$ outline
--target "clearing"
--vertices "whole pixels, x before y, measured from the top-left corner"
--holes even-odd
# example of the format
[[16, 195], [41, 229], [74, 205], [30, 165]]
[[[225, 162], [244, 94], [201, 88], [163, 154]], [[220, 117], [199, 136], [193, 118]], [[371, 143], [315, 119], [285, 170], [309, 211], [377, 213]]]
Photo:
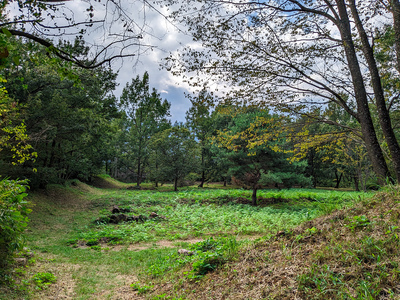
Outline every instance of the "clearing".
[[[26, 266], [21, 265], [13, 272], [16, 279], [14, 287], [0, 289], [0, 299], [260, 299], [268, 297], [279, 299], [300, 299], [299, 279], [305, 289], [329, 290], [329, 283], [319, 284], [311, 277], [322, 272], [336, 274], [330, 267], [324, 267], [324, 241], [340, 240], [341, 235], [352, 231], [358, 233], [369, 226], [372, 218], [348, 219], [347, 213], [337, 210], [354, 207], [359, 202], [367, 203], [374, 193], [298, 189], [286, 190], [259, 190], [259, 207], [250, 206], [251, 191], [240, 189], [229, 189], [216, 185], [201, 189], [190, 187], [174, 192], [168, 186], [155, 189], [145, 185], [141, 191], [108, 178], [98, 178], [93, 187], [74, 180], [67, 186], [51, 186], [45, 191], [31, 193], [29, 199], [34, 206], [30, 224], [26, 233], [29, 249], [35, 253]], [[342, 230], [333, 230], [334, 237], [327, 237], [336, 224], [326, 220], [341, 220]], [[308, 258], [313, 256], [319, 252], [320, 264], [311, 264]], [[55, 282], [46, 284], [46, 276], [56, 276]], [[32, 279], [39, 273], [43, 280], [38, 283]], [[352, 208], [352, 216], [359, 216], [358, 209]], [[186, 249], [188, 255], [178, 253], [178, 249]], [[337, 275], [338, 280], [345, 281], [344, 275]], [[347, 254], [357, 263], [356, 255]], [[355, 288], [347, 293], [356, 295]], [[347, 224], [355, 223], [352, 229]], [[398, 229], [390, 227], [393, 233]]]

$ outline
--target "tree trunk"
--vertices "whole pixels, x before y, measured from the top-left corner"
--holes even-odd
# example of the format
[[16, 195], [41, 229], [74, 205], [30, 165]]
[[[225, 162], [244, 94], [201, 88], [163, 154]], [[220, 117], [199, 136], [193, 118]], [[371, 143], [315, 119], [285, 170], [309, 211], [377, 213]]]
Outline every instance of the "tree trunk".
[[137, 186], [140, 186], [141, 180], [141, 160], [139, 156], [138, 160], [137, 171]]
[[257, 206], [257, 187], [255, 186], [253, 186], [252, 200], [252, 204], [253, 206]]
[[344, 0], [336, 0], [338, 11], [340, 16], [340, 20], [338, 20], [338, 28], [340, 32], [352, 80], [357, 106], [357, 113], [361, 127], [363, 139], [366, 145], [367, 151], [373, 167], [378, 179], [379, 184], [384, 184], [386, 177], [390, 176], [388, 169], [383, 153], [378, 141], [369, 108], [368, 104], [368, 100], [363, 78], [352, 38], [349, 18]]
[[360, 191], [359, 186], [359, 180], [357, 175], [354, 175], [353, 177], [355, 188], [356, 191]]
[[47, 166], [47, 162], [49, 158], [50, 155], [48, 150], [49, 146], [49, 144], [50, 143], [46, 142], [46, 154], [42, 165], [44, 166], [42, 167], [46, 167]]
[[202, 188], [204, 186], [205, 178], [204, 163], [204, 148], [202, 148], [201, 155], [201, 160], [202, 172], [202, 176], [200, 185], [198, 187]]
[[315, 154], [315, 150], [314, 148], [310, 148], [310, 150], [308, 153], [308, 163], [310, 171], [308, 172], [311, 177], [312, 177], [313, 187], [316, 188], [317, 186], [317, 179], [315, 175], [315, 165], [314, 160]]
[[51, 149], [51, 153], [49, 163], [48, 167], [49, 165], [49, 167], [53, 167], [53, 165], [55, 157], [56, 139], [55, 141], [55, 138], [52, 142]]
[[201, 182], [198, 187], [203, 188], [205, 180], [205, 173], [203, 169], [202, 174]]
[[118, 159], [119, 158], [115, 157], [114, 162], [113, 176], [111, 177], [116, 178], [118, 177]]
[[339, 177], [336, 170], [335, 169], [336, 184], [335, 188], [338, 189], [343, 175], [343, 172], [342, 174], [341, 172]]
[[175, 177], [174, 184], [174, 191], [177, 191], [178, 189], [178, 179], [179, 178]]
[[397, 67], [398, 72], [400, 73], [400, 4], [399, 0], [391, 0], [392, 7], [393, 21], [393, 27], [395, 34], [395, 47]]
[[370, 44], [356, 7], [355, 0], [350, 0], [350, 8], [361, 40], [363, 52], [367, 62], [371, 77], [371, 81], [374, 93], [376, 106], [377, 108], [379, 121], [387, 144], [388, 146], [395, 170], [397, 182], [400, 183], [400, 147], [394, 132], [393, 129], [390, 115], [386, 105], [384, 93], [379, 72], [372, 48]]

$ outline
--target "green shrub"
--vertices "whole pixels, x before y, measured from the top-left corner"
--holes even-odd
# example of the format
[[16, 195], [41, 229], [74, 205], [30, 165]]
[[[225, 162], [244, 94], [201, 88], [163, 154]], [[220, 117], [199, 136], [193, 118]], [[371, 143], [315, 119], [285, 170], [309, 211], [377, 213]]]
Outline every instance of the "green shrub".
[[96, 239], [89, 239], [86, 243], [87, 246], [95, 246], [99, 244], [99, 240], [95, 238]]
[[197, 259], [193, 264], [193, 271], [192, 271], [195, 275], [199, 275], [201, 276], [206, 274], [214, 270], [220, 265], [225, 264], [226, 260], [222, 254], [221, 252], [212, 252], [206, 251], [208, 252], [202, 252], [198, 254], [198, 258]]
[[149, 286], [143, 285], [145, 286], [141, 286], [140, 283], [137, 282], [130, 285], [135, 291], [138, 291], [138, 294], [144, 294], [152, 290], [154, 286]]
[[[28, 202], [23, 199], [27, 196], [25, 187], [26, 181], [19, 181], [2, 179], [0, 182], [0, 270], [5, 270], [9, 264], [13, 253], [18, 250], [22, 249], [24, 245], [23, 234], [29, 220], [27, 216], [31, 211], [28, 207]], [[2, 271], [0, 271], [0, 275], [3, 275]]]
[[234, 237], [224, 238], [223, 237], [216, 239], [210, 236], [210, 238], [192, 245], [190, 248], [195, 251], [198, 255], [193, 256], [194, 261], [192, 265], [193, 267], [191, 274], [189, 274], [189, 277], [194, 278], [199, 278], [208, 273], [214, 270], [219, 266], [222, 265], [228, 261], [233, 260], [238, 253], [239, 245]]
[[32, 280], [35, 284], [37, 288], [37, 289], [41, 290], [45, 288], [56, 281], [56, 277], [51, 273], [47, 272], [43, 273], [39, 273], [35, 274], [32, 278]]

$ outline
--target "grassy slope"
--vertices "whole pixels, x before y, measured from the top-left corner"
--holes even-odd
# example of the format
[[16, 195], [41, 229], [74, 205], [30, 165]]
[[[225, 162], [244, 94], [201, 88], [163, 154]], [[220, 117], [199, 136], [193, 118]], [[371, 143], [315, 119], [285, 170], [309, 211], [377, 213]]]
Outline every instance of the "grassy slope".
[[[28, 236], [28, 244], [36, 253], [35, 262], [27, 268], [16, 269], [21, 279], [31, 285], [23, 284], [19, 286], [32, 291], [31, 277], [38, 272], [51, 272], [57, 276], [58, 281], [45, 290], [31, 293], [31, 299], [50, 299], [56, 297], [67, 299], [132, 299], [146, 297], [152, 299], [172, 299], [181, 297], [191, 299], [247, 299], [267, 298], [277, 294], [277, 300], [286, 296], [290, 299], [304, 292], [299, 288], [297, 275], [304, 273], [313, 266], [315, 253], [321, 252], [321, 263], [317, 262], [314, 273], [318, 275], [318, 268], [324, 265], [322, 241], [330, 240], [328, 226], [336, 226], [336, 222], [313, 221], [285, 236], [273, 236], [266, 242], [264, 237], [254, 245], [248, 244], [237, 260], [225, 265], [196, 282], [188, 279], [182, 272], [190, 270], [190, 266], [172, 274], [165, 274], [162, 279], [152, 278], [145, 275], [149, 266], [176, 252], [176, 248], [159, 247], [161, 239], [168, 238], [175, 247], [186, 245], [181, 239], [200, 238], [228, 232], [237, 235], [263, 235], [284, 229], [289, 230], [300, 223], [343, 206], [343, 193], [334, 194], [329, 201], [325, 201], [322, 191], [321, 196], [309, 191], [296, 192], [296, 200], [286, 203], [279, 203], [290, 196], [287, 191], [275, 192], [261, 191], [261, 207], [254, 208], [244, 204], [250, 197], [250, 192], [241, 190], [212, 190], [186, 189], [178, 193], [168, 192], [168, 187], [162, 188], [163, 194], [156, 191], [126, 191], [127, 185], [103, 177], [94, 184], [104, 189], [94, 188], [78, 182], [68, 187], [53, 186], [47, 192], [31, 194], [30, 199], [35, 205]], [[93, 237], [105, 228], [90, 225], [93, 220], [113, 205], [132, 205], [139, 214], [154, 211], [166, 215], [168, 221], [163, 223], [149, 222], [140, 226], [120, 225], [112, 227], [125, 236], [120, 243], [147, 242], [146, 249], [140, 251], [128, 245], [112, 246], [102, 245], [102, 252], [80, 247], [76, 249], [66, 245], [71, 239], [84, 238], [86, 233]], [[151, 280], [155, 286], [149, 293], [140, 296], [129, 285], [138, 280], [138, 275], [143, 284]], [[3, 289], [0, 293], [0, 299], [24, 299], [29, 294], [21, 292], [17, 293]], [[359, 234], [374, 227], [369, 225], [361, 228], [354, 227], [354, 234]], [[304, 277], [304, 290], [317, 287]], [[131, 238], [139, 235], [131, 228], [140, 228], [143, 239]], [[345, 215], [337, 218], [339, 225], [347, 222]], [[349, 228], [341, 226], [344, 234], [353, 233]], [[340, 240], [339, 230], [335, 230], [335, 240]], [[355, 198], [346, 203], [351, 206]], [[305, 231], [309, 227], [317, 230]], [[231, 205], [232, 199], [238, 203]]]
[[282, 232], [265, 240], [261, 240], [243, 250], [237, 260], [225, 265], [214, 272], [197, 281], [189, 280], [182, 274], [170, 278], [169, 284], [162, 283], [156, 287], [148, 298], [158, 295], [168, 295], [175, 298], [180, 297], [184, 299], [400, 299], [400, 258], [399, 254], [400, 238], [400, 187], [391, 187], [373, 198], [360, 203], [355, 207], [347, 210], [337, 211], [329, 215], [307, 222], [287, 233]]

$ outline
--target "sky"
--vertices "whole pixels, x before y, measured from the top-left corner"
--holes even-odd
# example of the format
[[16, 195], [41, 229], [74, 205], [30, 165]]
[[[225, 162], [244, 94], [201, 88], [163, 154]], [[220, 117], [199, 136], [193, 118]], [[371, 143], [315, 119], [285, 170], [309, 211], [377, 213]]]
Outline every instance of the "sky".
[[[94, 20], [105, 18], [106, 22], [100, 26], [95, 25], [91, 27], [83, 37], [86, 43], [93, 46], [104, 45], [117, 39], [119, 35], [127, 33], [126, 29], [131, 27], [132, 33], [141, 35], [140, 43], [149, 47], [139, 47], [133, 46], [127, 47], [125, 51], [138, 54], [133, 58], [118, 59], [113, 61], [111, 65], [114, 71], [118, 72], [118, 86], [114, 93], [118, 98], [126, 84], [138, 76], [142, 76], [147, 70], [150, 80], [150, 89], [154, 88], [160, 93], [161, 97], [171, 103], [171, 121], [185, 122], [185, 113], [191, 105], [189, 100], [185, 98], [185, 93], [190, 93], [190, 87], [183, 82], [181, 78], [175, 77], [165, 69], [161, 67], [162, 60], [171, 53], [188, 44], [192, 43], [192, 38], [188, 35], [184, 34], [182, 29], [166, 19], [168, 12], [165, 8], [159, 7], [152, 8], [143, 6], [143, 0], [113, 1], [122, 5], [122, 16], [115, 11], [115, 6], [112, 1], [103, 0], [99, 2], [87, 0], [70, 0], [59, 6], [61, 12], [79, 22], [88, 20], [88, 9], [90, 5], [94, 6]], [[13, 2], [8, 7], [8, 17], [19, 16], [21, 13]], [[54, 20], [45, 20], [46, 25], [52, 25], [55, 21], [59, 27], [67, 24], [61, 13], [61, 17]], [[60, 38], [73, 40], [74, 36], [71, 32], [65, 31], [60, 34]], [[118, 54], [121, 48], [116, 47], [107, 54]], [[128, 27], [123, 27], [123, 23], [128, 23]]]
[[[185, 97], [185, 93], [191, 93], [190, 87], [179, 78], [174, 76], [164, 68], [161, 65], [163, 61], [171, 52], [175, 52], [184, 45], [192, 43], [192, 38], [180, 31], [178, 27], [172, 24], [166, 20], [163, 15], [168, 13], [164, 10], [162, 15], [154, 10], [148, 10], [146, 13], [146, 20], [147, 28], [144, 30], [149, 33], [144, 33], [142, 43], [154, 46], [151, 50], [147, 50], [139, 55], [139, 60], [129, 58], [122, 61], [117, 61], [113, 64], [114, 68], [119, 74], [117, 80], [119, 84], [114, 94], [118, 97], [127, 83], [137, 76], [142, 76], [147, 70], [150, 80], [150, 87], [155, 89], [160, 93], [161, 97], [171, 103], [171, 121], [185, 122], [185, 114], [191, 105], [189, 100]], [[136, 19], [140, 20], [140, 16]]]

